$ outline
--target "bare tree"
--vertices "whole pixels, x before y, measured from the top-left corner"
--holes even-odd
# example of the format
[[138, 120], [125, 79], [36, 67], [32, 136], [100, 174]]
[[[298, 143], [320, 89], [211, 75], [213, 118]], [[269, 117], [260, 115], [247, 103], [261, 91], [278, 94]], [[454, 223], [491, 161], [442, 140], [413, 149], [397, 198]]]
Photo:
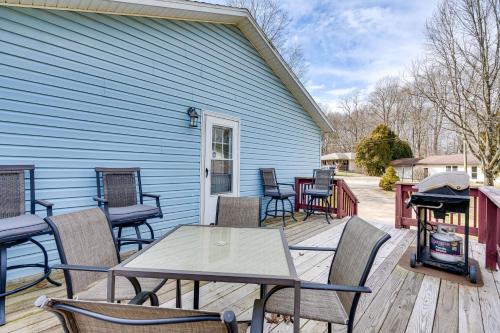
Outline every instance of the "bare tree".
[[385, 77], [380, 80], [376, 83], [374, 91], [370, 94], [369, 98], [369, 102], [371, 105], [373, 113], [377, 115], [382, 123], [383, 123], [391, 128], [391, 120], [394, 114], [397, 103], [399, 91], [399, 78], [395, 77]]
[[288, 41], [289, 36], [289, 32], [288, 28], [290, 23], [289, 15], [278, 0], [226, 0], [226, 5], [234, 7], [245, 8], [251, 13], [270, 41], [276, 48], [299, 79], [304, 80], [307, 70], [307, 65], [301, 45], [296, 41]]
[[427, 25], [427, 33], [429, 53], [424, 63], [420, 63], [414, 70], [418, 90], [432, 102], [458, 131], [472, 153], [480, 160], [487, 185], [493, 185], [495, 176], [500, 172], [500, 63], [500, 0], [444, 0]]

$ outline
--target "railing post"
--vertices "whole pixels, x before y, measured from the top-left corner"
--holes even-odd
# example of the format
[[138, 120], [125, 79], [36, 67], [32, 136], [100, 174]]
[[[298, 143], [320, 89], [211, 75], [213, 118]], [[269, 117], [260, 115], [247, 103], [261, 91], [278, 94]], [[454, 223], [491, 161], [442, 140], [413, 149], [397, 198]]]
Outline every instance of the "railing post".
[[493, 270], [496, 270], [497, 262], [497, 256], [498, 252], [497, 247], [498, 242], [497, 238], [498, 218], [497, 208], [491, 200], [486, 200], [486, 222], [487, 226], [486, 245], [486, 268]]
[[298, 212], [299, 210], [299, 203], [301, 203], [300, 183], [300, 179], [299, 177], [295, 177], [295, 194], [296, 192], [295, 199], [294, 208], [295, 212]]
[[478, 242], [483, 244], [486, 242], [487, 228], [486, 206], [487, 202], [488, 201], [486, 196], [482, 191], [478, 191]]
[[343, 198], [344, 196], [343, 181], [342, 179], [338, 179], [337, 182], [337, 214], [338, 218], [342, 218], [345, 216], [344, 213], [344, 202]]
[[404, 203], [403, 200], [403, 186], [401, 183], [397, 183], [396, 186], [396, 195], [395, 216], [395, 228], [400, 229], [402, 226], [402, 208]]

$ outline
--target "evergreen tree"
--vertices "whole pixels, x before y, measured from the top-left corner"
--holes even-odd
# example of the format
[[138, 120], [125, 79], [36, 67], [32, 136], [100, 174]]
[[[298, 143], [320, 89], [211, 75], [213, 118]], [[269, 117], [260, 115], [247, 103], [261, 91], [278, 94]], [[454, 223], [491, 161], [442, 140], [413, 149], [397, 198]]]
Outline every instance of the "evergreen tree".
[[383, 124], [379, 124], [372, 132], [369, 136], [361, 140], [356, 149], [356, 163], [365, 170], [368, 175], [379, 176], [383, 174], [389, 162], [395, 159], [410, 157], [413, 155], [410, 147], [408, 143], [398, 138], [394, 132], [390, 128]]

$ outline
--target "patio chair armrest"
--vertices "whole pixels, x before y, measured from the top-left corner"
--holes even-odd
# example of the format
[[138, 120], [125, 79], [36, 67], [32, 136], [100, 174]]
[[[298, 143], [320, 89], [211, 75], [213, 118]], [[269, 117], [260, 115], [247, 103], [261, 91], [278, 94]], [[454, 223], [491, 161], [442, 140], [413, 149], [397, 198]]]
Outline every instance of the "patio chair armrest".
[[107, 199], [95, 196], [94, 195], [93, 200], [98, 202], [107, 204], [108, 202], [108, 200]]
[[116, 238], [114, 239], [118, 242], [119, 241], [123, 243], [142, 243], [149, 244], [155, 241], [155, 239], [145, 239], [127, 238]]
[[156, 198], [160, 198], [160, 195], [151, 193], [142, 193], [142, 196], [145, 197]]
[[331, 284], [327, 284], [312, 282], [308, 282], [302, 281], [301, 283], [301, 287], [302, 289], [325, 290], [335, 291], [348, 292], [370, 293], [372, 292], [370, 288], [362, 286], [340, 285]]
[[[167, 325], [208, 321], [220, 322], [221, 318], [219, 314], [215, 315], [196, 316], [176, 317], [149, 319], [132, 319], [110, 316], [84, 309], [73, 305], [56, 303], [58, 304], [51, 305], [53, 309], [61, 309], [72, 313], [76, 313], [105, 322], [121, 325], [132, 326]], [[43, 306], [43, 300], [39, 301], [37, 299], [37, 304], [42, 304], [39, 306]]]
[[52, 216], [52, 209], [54, 204], [48, 201], [40, 199], [36, 199], [35, 202], [40, 205], [46, 208], [47, 212], [47, 216]]
[[278, 183], [278, 185], [280, 185], [291, 186], [294, 190], [295, 188], [295, 184], [289, 183]]
[[56, 264], [51, 266], [52, 269], [70, 270], [81, 271], [102, 272], [108, 272], [110, 268], [110, 267], [89, 266], [81, 265], [74, 265], [60, 264]]
[[256, 299], [254, 302], [252, 318], [250, 329], [250, 333], [262, 333], [263, 331], [264, 317], [264, 301], [260, 299]]
[[154, 198], [156, 202], [156, 206], [159, 208], [161, 217], [163, 217], [163, 215], [161, 209], [160, 199], [160, 195], [156, 194], [148, 193], [142, 193], [142, 197]]
[[323, 247], [318, 247], [300, 246], [289, 246], [289, 250], [296, 250], [315, 251], [327, 251], [334, 252], [338, 249], [337, 248]]
[[98, 202], [98, 206], [104, 208], [104, 211], [107, 217], [109, 218], [108, 205], [108, 200], [104, 198], [96, 196], [94, 196], [93, 199], [94, 201]]

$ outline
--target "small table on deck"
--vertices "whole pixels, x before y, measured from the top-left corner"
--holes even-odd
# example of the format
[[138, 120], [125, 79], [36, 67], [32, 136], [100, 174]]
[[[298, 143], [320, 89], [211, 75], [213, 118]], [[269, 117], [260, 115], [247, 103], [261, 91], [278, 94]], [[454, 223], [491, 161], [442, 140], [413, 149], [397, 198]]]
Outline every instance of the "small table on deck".
[[226, 227], [195, 225], [180, 225], [147, 247], [111, 269], [108, 275], [108, 302], [114, 302], [115, 276], [195, 280], [195, 308], [197, 308], [199, 281], [210, 281], [288, 286], [294, 288], [294, 332], [298, 333], [300, 325], [300, 281], [295, 270], [286, 239], [282, 229]]

